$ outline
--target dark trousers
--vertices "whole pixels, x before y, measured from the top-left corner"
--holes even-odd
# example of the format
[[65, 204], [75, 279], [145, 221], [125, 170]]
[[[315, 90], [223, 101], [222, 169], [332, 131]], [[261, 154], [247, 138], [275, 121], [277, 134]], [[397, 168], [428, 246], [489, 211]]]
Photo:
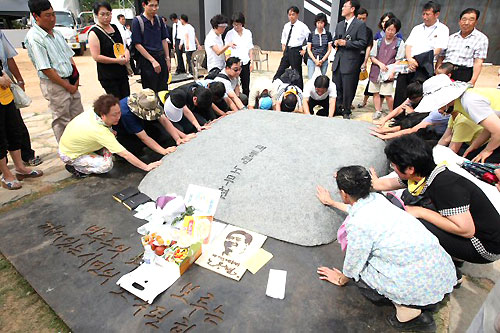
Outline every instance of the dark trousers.
[[19, 120], [20, 124], [21, 145], [20, 150], [21, 148], [21, 157], [24, 162], [28, 162], [35, 157], [35, 151], [32, 149], [30, 135], [22, 117], [19, 109], [16, 108], [16, 114]]
[[22, 143], [22, 122], [19, 117], [18, 111], [13, 101], [7, 105], [0, 104], [0, 159], [6, 157], [7, 151], [11, 151], [20, 150]]
[[188, 68], [188, 70], [190, 74], [193, 74], [192, 61], [192, 56], [195, 51], [186, 51], [186, 57]]
[[181, 39], [176, 39], [175, 42], [175, 50], [177, 61], [178, 66], [177, 64], [176, 74], [183, 73], [187, 72], [186, 71], [183, 60], [183, 47], [179, 48], [180, 40]]
[[487, 263], [491, 262], [480, 256], [474, 247], [470, 239], [466, 238], [453, 234], [447, 232], [426, 221], [422, 219], [419, 219], [422, 224], [433, 234], [438, 238], [440, 244], [451, 257], [463, 260], [471, 263], [482, 264]]
[[117, 80], [104, 80], [100, 81], [101, 85], [108, 95], [109, 94], [110, 94], [116, 97], [120, 100], [126, 97], [130, 96], [130, 88], [129, 84], [128, 77], [124, 77], [123, 79]]
[[[177, 145], [173, 139], [164, 128], [159, 121], [144, 121], [144, 129], [147, 134], [160, 145], [164, 148]], [[117, 133], [117, 140], [131, 153], [136, 156], [142, 155], [143, 149], [146, 145], [134, 134]]]
[[340, 71], [340, 63], [336, 71], [333, 71], [333, 81], [336, 85], [337, 93], [337, 110], [343, 114], [351, 114], [351, 108], [352, 102], [355, 96], [358, 80], [359, 82], [359, 70], [352, 73], [342, 74]]
[[309, 106], [310, 114], [314, 114], [313, 109], [316, 105], [318, 105], [322, 107], [316, 114], [316, 115], [321, 116], [326, 116], [327, 118], [329, 111], [329, 98], [327, 98], [323, 100], [316, 100], [312, 98], [309, 98]]
[[[179, 130], [186, 134], [195, 133], [197, 133], [197, 130], [193, 124], [184, 116], [183, 116], [180, 121], [171, 123]], [[200, 124], [201, 125], [205, 124], [207, 121], [197, 113], [193, 113], [194, 115], [197, 119]]]
[[161, 66], [161, 73], [156, 73], [150, 61], [141, 56], [139, 57], [141, 73], [141, 79], [143, 89], [149, 88], [158, 93], [159, 91], [168, 90], [168, 74], [169, 74], [164, 52], [150, 52], [148, 51]]
[[250, 78], [250, 66], [251, 62], [247, 62], [249, 63], [245, 65], [242, 65], [242, 68], [240, 74], [241, 85], [242, 89], [242, 93], [246, 95], [247, 96], [249, 96]]
[[471, 80], [473, 73], [473, 67], [456, 66], [456, 69], [452, 71], [451, 75], [451, 79], [455, 80], [456, 81], [468, 82]]
[[287, 48], [284, 52], [282, 57], [277, 71], [273, 78], [273, 81], [280, 78], [280, 77], [285, 71], [289, 66], [293, 69], [297, 70], [300, 76], [300, 80], [297, 84], [302, 90], [303, 88], [302, 65], [302, 56], [300, 55], [301, 47], [296, 47], [292, 48]]

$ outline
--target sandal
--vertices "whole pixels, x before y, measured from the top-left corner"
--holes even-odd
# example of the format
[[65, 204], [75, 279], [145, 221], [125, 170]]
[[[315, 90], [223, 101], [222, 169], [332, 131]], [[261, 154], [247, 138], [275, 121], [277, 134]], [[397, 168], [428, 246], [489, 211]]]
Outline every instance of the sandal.
[[3, 188], [10, 190], [17, 190], [22, 188], [22, 186], [19, 181], [15, 180], [11, 181], [6, 181], [4, 177], [2, 177], [1, 180], [1, 184]]
[[27, 166], [37, 166], [43, 163], [43, 161], [41, 157], [40, 156], [36, 156], [23, 163]]
[[31, 172], [27, 174], [19, 173], [16, 170], [16, 176], [17, 180], [21, 181], [26, 178], [37, 178], [42, 176], [43, 175], [43, 171], [39, 170], [32, 170]]

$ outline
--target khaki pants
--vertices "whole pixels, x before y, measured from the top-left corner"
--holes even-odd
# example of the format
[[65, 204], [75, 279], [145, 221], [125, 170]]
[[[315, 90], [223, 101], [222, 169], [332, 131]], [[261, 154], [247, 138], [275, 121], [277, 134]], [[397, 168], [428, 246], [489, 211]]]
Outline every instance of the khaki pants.
[[81, 96], [78, 90], [74, 94], [70, 94], [65, 88], [47, 79], [42, 79], [41, 77], [40, 82], [41, 92], [44, 97], [49, 103], [49, 110], [51, 111], [53, 120], [52, 122], [52, 126], [57, 142], [59, 142], [66, 126], [74, 117], [83, 112], [83, 106], [81, 100]]

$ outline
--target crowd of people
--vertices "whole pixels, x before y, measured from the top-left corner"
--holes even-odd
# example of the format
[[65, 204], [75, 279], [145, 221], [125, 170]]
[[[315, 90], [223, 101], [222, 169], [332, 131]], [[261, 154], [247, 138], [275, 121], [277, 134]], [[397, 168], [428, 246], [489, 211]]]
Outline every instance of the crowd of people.
[[[341, 286], [353, 279], [364, 295], [374, 302], [393, 302], [397, 313], [388, 319], [389, 324], [399, 329], [428, 330], [435, 326], [430, 311], [461, 282], [460, 264], [466, 261], [483, 265], [500, 259], [500, 208], [478, 184], [453, 171], [433, 157], [433, 147], [446, 146], [454, 153], [476, 162], [500, 163], [500, 89], [474, 87], [487, 56], [488, 38], [475, 28], [481, 13], [475, 8], [465, 8], [457, 19], [461, 30], [450, 35], [448, 27], [439, 21], [441, 6], [431, 0], [422, 7], [422, 23], [415, 26], [405, 41], [401, 22], [391, 11], [381, 15], [376, 35], [366, 25], [368, 13], [357, 0], [343, 1], [342, 19], [330, 34], [326, 14], [315, 15], [313, 32], [299, 18], [299, 9], [295, 5], [287, 9], [288, 20], [281, 34], [282, 59], [272, 80], [256, 78], [251, 90], [253, 35], [247, 28], [245, 14], [238, 12], [229, 19], [219, 13], [210, 20], [211, 28], [201, 45], [187, 15], [170, 14], [168, 21], [158, 15], [159, 0], [142, 0], [143, 13], [134, 18], [129, 32], [123, 14], [118, 17], [120, 24], [111, 24], [112, 9], [107, 1], [98, 1], [94, 4], [95, 24], [89, 31], [89, 49], [97, 67], [98, 79], [106, 94], [96, 99], [91, 110], [84, 111], [79, 90], [79, 73], [64, 37], [55, 28], [56, 18], [49, 0], [29, 0], [29, 9], [35, 20], [24, 41], [40, 81], [40, 88], [53, 116], [52, 128], [59, 147], [59, 155], [67, 170], [77, 177], [108, 172], [113, 166], [114, 153], [142, 170], [149, 171], [159, 166], [161, 161], [146, 163], [141, 160], [146, 148], [161, 156], [173, 153], [178, 145], [185, 144], [220, 118], [245, 108], [270, 110], [349, 119], [360, 75], [370, 67], [362, 108], [373, 95], [374, 106], [372, 135], [388, 141], [385, 153], [396, 175], [382, 178], [360, 166], [341, 168], [335, 175], [342, 202], [333, 201], [327, 190], [319, 186], [316, 194], [322, 203], [347, 212], [349, 216], [339, 230], [339, 239], [346, 253], [343, 270], [319, 267], [320, 278]], [[42, 162], [31, 147], [29, 134], [9, 86], [14, 82], [24, 91], [23, 78], [14, 60], [17, 52], [0, 31], [0, 165], [2, 187], [11, 190], [21, 189], [23, 179], [43, 176], [43, 171], [30, 168]], [[168, 90], [172, 59], [176, 59], [176, 73], [193, 73], [192, 60], [193, 52], [205, 48], [207, 76]], [[128, 76], [140, 71], [143, 90], [131, 94]], [[15, 175], [7, 168], [7, 151], [15, 163]], [[400, 197], [380, 194], [397, 189], [406, 189]], [[302, 63], [307, 64], [308, 80], [304, 86]], [[382, 103], [386, 101], [389, 114], [383, 114]], [[498, 167], [495, 172], [498, 182], [500, 171]], [[331, 77], [327, 70], [331, 62]]]

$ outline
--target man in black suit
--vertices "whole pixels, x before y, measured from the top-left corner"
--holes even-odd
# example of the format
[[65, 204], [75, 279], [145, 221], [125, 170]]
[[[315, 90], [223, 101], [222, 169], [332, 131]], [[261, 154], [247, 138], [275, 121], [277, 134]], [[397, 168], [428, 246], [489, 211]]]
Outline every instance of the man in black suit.
[[332, 66], [333, 80], [337, 88], [337, 110], [342, 113], [344, 119], [349, 119], [351, 112], [351, 105], [355, 95], [357, 85], [359, 78], [360, 68], [359, 64], [363, 62], [361, 51], [366, 49], [368, 37], [365, 23], [359, 20], [355, 17], [360, 7], [359, 0], [346, 0], [342, 8], [342, 15], [345, 19], [337, 24], [335, 31], [334, 42], [334, 47], [336, 47], [336, 54]]

